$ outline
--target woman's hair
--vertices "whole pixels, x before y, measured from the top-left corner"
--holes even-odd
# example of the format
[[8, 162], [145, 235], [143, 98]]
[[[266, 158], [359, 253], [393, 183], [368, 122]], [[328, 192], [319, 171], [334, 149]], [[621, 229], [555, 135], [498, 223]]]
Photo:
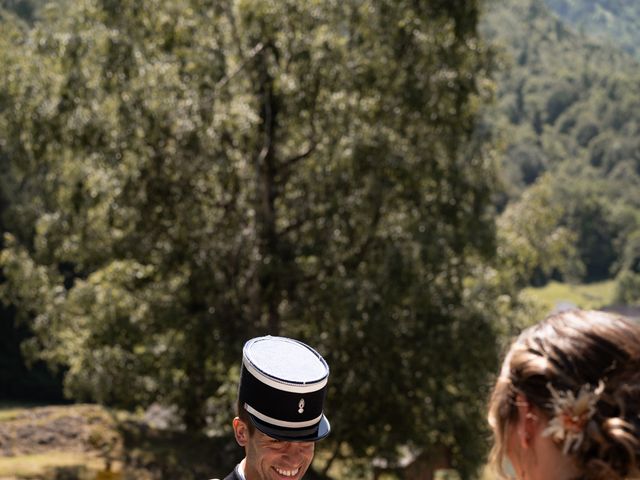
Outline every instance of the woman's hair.
[[591, 399], [590, 408], [579, 428], [579, 441], [572, 445], [565, 445], [563, 450], [574, 457], [584, 480], [618, 480], [638, 475], [640, 463], [640, 324], [622, 317], [596, 311], [571, 310], [553, 315], [522, 332], [510, 347], [490, 399], [489, 410], [489, 421], [494, 433], [494, 444], [491, 457], [494, 466], [501, 475], [509, 424], [516, 421], [518, 417], [516, 398], [519, 394], [525, 397], [530, 405], [538, 407], [551, 421], [558, 411], [559, 399], [577, 399], [584, 394]]

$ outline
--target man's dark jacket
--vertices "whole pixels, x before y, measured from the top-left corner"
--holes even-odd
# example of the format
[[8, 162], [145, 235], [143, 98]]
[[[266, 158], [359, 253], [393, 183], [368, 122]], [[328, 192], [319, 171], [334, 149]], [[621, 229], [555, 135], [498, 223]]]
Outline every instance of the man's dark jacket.
[[234, 468], [234, 469], [228, 476], [223, 479], [225, 480], [241, 480], [236, 471], [236, 468]]
[[[224, 480], [242, 480], [240, 476], [237, 473], [237, 466], [229, 475], [224, 478]], [[217, 479], [210, 479], [213, 480], [220, 480], [216, 478]]]

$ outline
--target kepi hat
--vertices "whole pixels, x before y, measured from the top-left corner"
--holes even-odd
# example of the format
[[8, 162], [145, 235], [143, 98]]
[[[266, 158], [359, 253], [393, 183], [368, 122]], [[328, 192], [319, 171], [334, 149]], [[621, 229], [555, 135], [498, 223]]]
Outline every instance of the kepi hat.
[[323, 412], [323, 406], [327, 385], [329, 370], [327, 363], [317, 351], [300, 341], [284, 337], [267, 336], [251, 339], [244, 345], [242, 369], [239, 390], [239, 406], [247, 411], [252, 422], [259, 431], [273, 438], [289, 441], [316, 441], [328, 436], [330, 429], [330, 424]]

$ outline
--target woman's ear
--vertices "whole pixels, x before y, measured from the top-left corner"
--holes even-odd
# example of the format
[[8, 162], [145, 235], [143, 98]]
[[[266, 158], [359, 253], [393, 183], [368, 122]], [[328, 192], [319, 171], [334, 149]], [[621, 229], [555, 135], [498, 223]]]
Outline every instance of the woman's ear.
[[534, 411], [534, 407], [529, 402], [523, 395], [518, 394], [516, 398], [516, 405], [518, 409], [517, 433], [520, 446], [525, 449], [530, 447], [537, 428], [538, 421], [538, 417]]
[[235, 417], [233, 421], [233, 426], [235, 438], [238, 444], [243, 447], [248, 443], [249, 439], [249, 430], [246, 424], [239, 417]]

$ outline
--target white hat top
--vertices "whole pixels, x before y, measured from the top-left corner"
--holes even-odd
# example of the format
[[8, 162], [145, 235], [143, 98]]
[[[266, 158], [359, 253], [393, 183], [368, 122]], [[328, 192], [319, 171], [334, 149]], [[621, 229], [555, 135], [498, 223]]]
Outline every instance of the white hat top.
[[261, 373], [275, 380], [287, 383], [310, 384], [321, 382], [328, 377], [329, 369], [325, 361], [315, 350], [300, 342], [289, 338], [268, 336], [256, 338], [246, 343], [244, 349], [245, 365], [257, 369]]

